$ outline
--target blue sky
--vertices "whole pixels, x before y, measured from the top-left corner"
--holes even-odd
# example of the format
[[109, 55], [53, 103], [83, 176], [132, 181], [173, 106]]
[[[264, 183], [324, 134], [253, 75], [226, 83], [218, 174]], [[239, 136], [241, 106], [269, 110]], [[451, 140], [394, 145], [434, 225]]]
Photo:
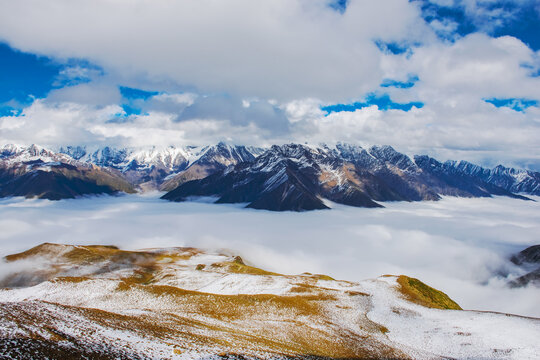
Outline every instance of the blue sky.
[[143, 11], [108, 0], [98, 5], [88, 0], [78, 7], [64, 0], [52, 0], [38, 12], [29, 0], [0, 4], [0, 141], [5, 142], [36, 142], [48, 145], [83, 142], [125, 145], [166, 145], [181, 142], [199, 143], [223, 140], [242, 143], [264, 143], [298, 141], [324, 142], [347, 141], [365, 144], [389, 144], [408, 153], [427, 153], [449, 158], [465, 158], [491, 165], [500, 161], [540, 169], [540, 150], [534, 138], [540, 135], [539, 117], [540, 87], [540, 4], [531, 0], [391, 0], [386, 4], [353, 0], [319, 0], [263, 1], [257, 6], [246, 0], [231, 0], [227, 6], [209, 7], [206, 0], [188, 8], [185, 2], [166, 0]]
[[31, 97], [44, 97], [52, 87], [55, 79], [58, 76], [61, 66], [54, 63], [51, 59], [17, 51], [13, 49], [6, 44], [0, 44], [0, 103], [14, 101], [26, 104], [31, 102]]
[[[485, 32], [493, 36], [501, 36], [508, 35], [518, 38], [534, 50], [540, 50], [540, 15], [538, 10], [539, 4], [534, 0], [516, 1], [502, 0], [473, 2], [476, 6], [475, 12], [468, 11], [466, 1], [445, 1], [435, 2], [427, 0], [414, 0], [421, 4], [422, 14], [425, 20], [429, 22], [435, 20], [451, 22], [456, 24], [455, 30], [447, 33], [439, 33], [444, 37], [453, 38], [476, 32]], [[445, 6], [440, 4], [451, 3], [453, 6]]]

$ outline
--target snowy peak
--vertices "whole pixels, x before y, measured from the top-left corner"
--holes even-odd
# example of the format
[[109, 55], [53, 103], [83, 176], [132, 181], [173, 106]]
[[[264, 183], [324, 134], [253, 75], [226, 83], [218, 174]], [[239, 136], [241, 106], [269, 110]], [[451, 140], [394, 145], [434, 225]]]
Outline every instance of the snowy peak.
[[386, 145], [384, 146], [374, 146], [369, 149], [369, 153], [375, 158], [381, 161], [386, 163], [391, 164], [402, 170], [416, 171], [417, 167], [413, 161], [407, 156], [403, 154], [398, 152], [391, 146]]
[[223, 142], [221, 142], [216, 145], [203, 148], [197, 160], [192, 162], [190, 165], [196, 162], [199, 164], [205, 164], [223, 166], [228, 167], [226, 166], [234, 165], [241, 162], [250, 161], [254, 160], [256, 156], [252, 151], [244, 146], [229, 145]]
[[88, 163], [79, 161], [65, 154], [57, 153], [36, 145], [25, 147], [10, 145], [2, 147], [0, 161], [0, 197], [16, 196], [33, 197], [55, 200], [78, 197], [85, 195], [108, 194], [115, 194], [119, 192], [134, 192], [133, 186], [119, 174], [104, 168], [98, 167]]
[[57, 153], [35, 144], [28, 146], [24, 146], [9, 144], [4, 146], [0, 150], [0, 161], [4, 161], [6, 164], [15, 165], [30, 162], [40, 161], [46, 163], [62, 162], [63, 163], [71, 164], [76, 162], [73, 158], [64, 154]]
[[218, 198], [217, 202], [234, 203], [248, 203], [248, 207], [278, 211], [289, 210], [300, 211], [328, 208], [323, 199], [342, 204], [363, 207], [378, 207], [380, 201], [408, 201], [437, 200], [443, 195], [470, 197], [486, 197], [497, 195], [526, 199], [487, 178], [481, 176], [484, 172], [481, 168], [466, 162], [452, 162], [442, 163], [427, 156], [415, 156], [415, 163], [407, 156], [398, 152], [390, 146], [373, 146], [369, 150], [340, 143], [333, 148], [326, 146], [316, 147], [299, 144], [287, 144], [279, 146], [275, 145], [252, 161], [245, 161], [216, 172], [210, 176], [187, 179], [162, 197], [172, 201], [184, 201], [194, 196], [212, 196]]
[[365, 166], [372, 166], [377, 160], [363, 148], [361, 146], [348, 144], [338, 143], [333, 151], [336, 156], [340, 157], [345, 160], [353, 163]]
[[122, 171], [128, 171], [134, 169], [152, 169], [156, 168], [170, 172], [178, 172], [196, 163], [205, 163], [220, 164], [226, 166], [240, 162], [253, 160], [262, 150], [258, 148], [231, 145], [221, 142], [216, 145], [200, 147], [187, 146], [183, 147], [171, 146], [163, 148], [154, 147], [148, 148], [116, 148], [107, 146], [90, 150], [85, 147], [77, 146], [73, 146], [61, 147], [59, 152], [69, 155], [75, 159], [101, 166], [112, 167]]
[[253, 167], [253, 168], [259, 171], [269, 172], [272, 171], [278, 167], [286, 166], [287, 162], [292, 162], [296, 164], [300, 167], [318, 167], [318, 162], [324, 158], [324, 153], [321, 149], [313, 148], [298, 144], [287, 144], [281, 146], [273, 145], [270, 149], [258, 157]]
[[189, 150], [182, 148], [170, 147], [162, 149], [153, 148], [147, 149], [121, 148], [106, 147], [89, 150], [85, 147], [75, 146], [61, 147], [60, 152], [82, 161], [100, 166], [112, 167], [119, 170], [126, 171], [133, 168], [143, 168], [158, 167], [172, 171], [176, 170], [188, 161], [188, 157], [192, 156]]

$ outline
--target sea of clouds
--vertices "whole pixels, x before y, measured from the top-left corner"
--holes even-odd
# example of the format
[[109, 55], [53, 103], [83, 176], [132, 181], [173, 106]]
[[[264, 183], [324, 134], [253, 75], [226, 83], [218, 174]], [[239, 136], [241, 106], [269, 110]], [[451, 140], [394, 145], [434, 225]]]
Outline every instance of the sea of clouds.
[[[205, 202], [174, 203], [158, 199], [159, 194], [88, 198], [61, 201], [29, 200], [18, 198], [0, 200], [0, 256], [22, 251], [44, 242], [71, 244], [113, 244], [125, 249], [136, 249], [158, 247], [191, 246], [209, 249], [229, 249], [241, 255], [247, 262], [272, 271], [289, 274], [308, 272], [327, 274], [335, 278], [355, 281], [387, 274], [404, 274], [415, 277], [445, 292], [465, 309], [490, 310], [539, 317], [540, 288], [531, 287], [512, 289], [506, 285], [509, 280], [523, 274], [523, 270], [513, 265], [508, 259], [513, 254], [529, 246], [540, 243], [540, 201], [525, 201], [499, 197], [482, 199], [445, 198], [439, 202], [385, 203], [384, 209], [363, 209], [334, 204], [334, 209], [300, 213], [288, 212], [279, 213], [247, 209], [239, 205], [218, 205]], [[0, 277], [24, 267], [41, 266], [30, 263], [14, 265], [0, 262]]]

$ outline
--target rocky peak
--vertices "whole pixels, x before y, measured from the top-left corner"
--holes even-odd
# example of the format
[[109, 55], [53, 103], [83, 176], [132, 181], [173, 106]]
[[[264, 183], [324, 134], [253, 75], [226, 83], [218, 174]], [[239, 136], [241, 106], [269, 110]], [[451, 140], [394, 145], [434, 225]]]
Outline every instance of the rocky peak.
[[398, 152], [392, 147], [388, 145], [382, 146], [373, 146], [369, 149], [369, 153], [374, 157], [378, 159], [383, 162], [391, 164], [402, 170], [408, 170], [413, 171], [417, 168], [413, 161], [407, 156], [403, 154]]

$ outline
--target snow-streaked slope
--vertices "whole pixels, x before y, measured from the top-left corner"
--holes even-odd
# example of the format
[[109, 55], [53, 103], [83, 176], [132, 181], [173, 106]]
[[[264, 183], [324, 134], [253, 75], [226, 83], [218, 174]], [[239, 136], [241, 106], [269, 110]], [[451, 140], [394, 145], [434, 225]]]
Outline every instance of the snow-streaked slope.
[[181, 167], [188, 163], [190, 159], [196, 156], [200, 149], [187, 147], [171, 147], [160, 148], [154, 147], [146, 149], [103, 147], [102, 148], [94, 147], [68, 146], [62, 147], [58, 151], [81, 161], [101, 166], [113, 167], [120, 170], [128, 170], [130, 167], [137, 166], [144, 168], [155, 166], [172, 171]]
[[[71, 350], [81, 356], [114, 354], [120, 358], [187, 359], [236, 354], [254, 358], [286, 358], [311, 355], [335, 358], [391, 358], [440, 359], [444, 358], [533, 359], [540, 351], [540, 319], [526, 318], [502, 314], [455, 310], [459, 307], [443, 294], [412, 278], [389, 276], [358, 282], [338, 281], [322, 275], [284, 275], [268, 272], [248, 265], [229, 251], [212, 251], [189, 248], [154, 249], [127, 252], [113, 247], [44, 244], [26, 252], [6, 257], [12, 263], [33, 261], [36, 266], [5, 278], [2, 285], [12, 287], [0, 291], [0, 335], [12, 346], [4, 350], [20, 358], [30, 358], [28, 350], [35, 349], [34, 354], [51, 354]], [[403, 285], [403, 280], [418, 284], [410, 288]]]

